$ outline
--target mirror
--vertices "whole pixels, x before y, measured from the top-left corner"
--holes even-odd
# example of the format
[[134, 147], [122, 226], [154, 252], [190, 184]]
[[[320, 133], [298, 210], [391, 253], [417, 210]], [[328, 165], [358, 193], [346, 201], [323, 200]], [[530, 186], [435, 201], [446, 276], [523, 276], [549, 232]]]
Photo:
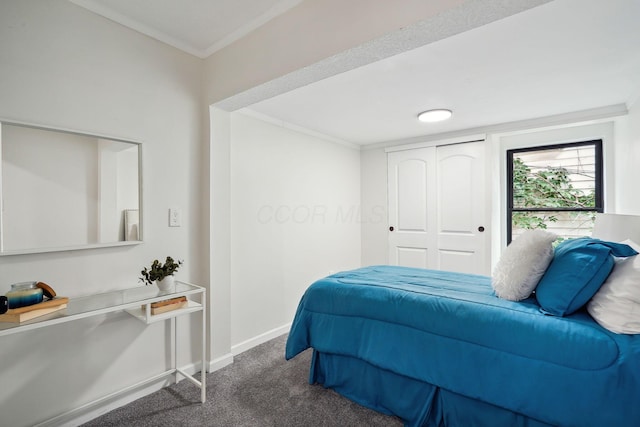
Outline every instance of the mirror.
[[0, 125], [0, 144], [1, 148], [0, 177], [1, 208], [0, 213], [0, 255], [8, 255], [136, 244], [142, 242], [141, 211], [141, 145], [136, 142], [63, 130], [3, 121]]

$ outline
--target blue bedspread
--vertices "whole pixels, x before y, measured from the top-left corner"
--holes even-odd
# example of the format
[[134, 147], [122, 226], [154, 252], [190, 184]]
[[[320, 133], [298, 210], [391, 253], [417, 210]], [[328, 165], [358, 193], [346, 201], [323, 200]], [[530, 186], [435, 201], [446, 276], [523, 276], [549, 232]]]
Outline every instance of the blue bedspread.
[[513, 302], [497, 298], [493, 293], [489, 277], [437, 271], [387, 266], [375, 266], [336, 274], [318, 281], [308, 288], [299, 305], [286, 346], [286, 358], [290, 359], [310, 346], [319, 352], [359, 359], [375, 367], [439, 387], [450, 392], [495, 405], [552, 425], [583, 426], [640, 426], [640, 337], [614, 334], [602, 328], [584, 311], [562, 318], [543, 315], [534, 299]]

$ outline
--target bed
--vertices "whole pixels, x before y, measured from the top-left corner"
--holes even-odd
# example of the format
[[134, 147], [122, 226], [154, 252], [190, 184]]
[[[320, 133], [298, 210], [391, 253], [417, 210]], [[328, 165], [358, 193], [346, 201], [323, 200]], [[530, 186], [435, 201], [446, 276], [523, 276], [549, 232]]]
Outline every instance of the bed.
[[[308, 348], [313, 348], [309, 382], [321, 384], [369, 408], [398, 417], [408, 426], [639, 426], [640, 419], [640, 335], [613, 332], [594, 320], [585, 302], [570, 313], [554, 314], [541, 308], [542, 297], [534, 293], [518, 302], [497, 297], [490, 277], [393, 266], [370, 266], [329, 276], [314, 283], [307, 289], [297, 309], [287, 341], [285, 358], [290, 359]], [[640, 272], [632, 245], [612, 246], [611, 263], [629, 257], [634, 281]], [[539, 288], [556, 265], [559, 256], [557, 249], [538, 283]], [[616, 264], [609, 271], [624, 270]], [[588, 250], [594, 250], [593, 242], [589, 242]]]

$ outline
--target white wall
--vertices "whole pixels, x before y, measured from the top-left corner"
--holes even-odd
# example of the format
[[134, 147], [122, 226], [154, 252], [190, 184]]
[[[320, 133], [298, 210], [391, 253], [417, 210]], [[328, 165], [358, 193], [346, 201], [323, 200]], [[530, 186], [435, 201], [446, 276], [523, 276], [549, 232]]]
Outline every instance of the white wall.
[[239, 113], [233, 113], [231, 117], [231, 337], [233, 352], [243, 349], [247, 342], [264, 333], [290, 324], [303, 291], [315, 280], [325, 276], [331, 272], [360, 267], [361, 246], [360, 215], [360, 154], [358, 150], [310, 136]]
[[[141, 141], [143, 145], [144, 217], [144, 244], [131, 247], [74, 251], [48, 254], [0, 257], [0, 293], [6, 293], [12, 283], [28, 280], [40, 280], [49, 283], [61, 295], [70, 297], [138, 285], [139, 270], [153, 259], [170, 255], [186, 261], [176, 278], [206, 285], [208, 263], [202, 263], [201, 256], [208, 244], [202, 213], [208, 204], [208, 181], [200, 178], [207, 173], [207, 157], [202, 155], [201, 61], [93, 14], [64, 0], [1, 2], [0, 11], [0, 117]], [[163, 323], [146, 327], [126, 314], [114, 314], [0, 338], [0, 412], [2, 425], [21, 426], [32, 425], [164, 369], [170, 357], [165, 348], [167, 329]], [[199, 353], [187, 336], [180, 344], [179, 365], [187, 365], [199, 360]], [[183, 227], [168, 228], [168, 206], [182, 207]], [[194, 337], [198, 337], [198, 322], [194, 320]]]
[[230, 114], [214, 107], [210, 107], [209, 111], [210, 117], [210, 170], [209, 179], [210, 183], [209, 220], [210, 240], [208, 249], [210, 270], [209, 319], [210, 342], [209, 347], [210, 371], [220, 368], [233, 362], [233, 356], [231, 352], [231, 283], [230, 274], [231, 258], [230, 254], [231, 240], [231, 214], [230, 210], [231, 200], [230, 175], [231, 171], [231, 123]]
[[640, 215], [640, 199], [638, 189], [638, 184], [640, 182], [640, 102], [638, 99], [635, 103], [629, 107], [629, 113], [625, 120], [621, 122], [617, 129], [616, 136], [621, 135], [620, 143], [616, 145], [616, 170], [617, 175], [616, 182], [616, 188], [617, 192], [615, 213]]

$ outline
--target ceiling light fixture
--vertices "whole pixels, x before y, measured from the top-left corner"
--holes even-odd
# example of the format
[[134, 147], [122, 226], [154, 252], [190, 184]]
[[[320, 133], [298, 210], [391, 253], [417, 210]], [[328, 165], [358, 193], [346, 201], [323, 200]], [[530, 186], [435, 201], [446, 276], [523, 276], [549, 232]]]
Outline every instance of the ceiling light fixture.
[[442, 121], [449, 119], [452, 115], [452, 111], [447, 109], [435, 109], [422, 112], [417, 116], [419, 121], [429, 123]]

